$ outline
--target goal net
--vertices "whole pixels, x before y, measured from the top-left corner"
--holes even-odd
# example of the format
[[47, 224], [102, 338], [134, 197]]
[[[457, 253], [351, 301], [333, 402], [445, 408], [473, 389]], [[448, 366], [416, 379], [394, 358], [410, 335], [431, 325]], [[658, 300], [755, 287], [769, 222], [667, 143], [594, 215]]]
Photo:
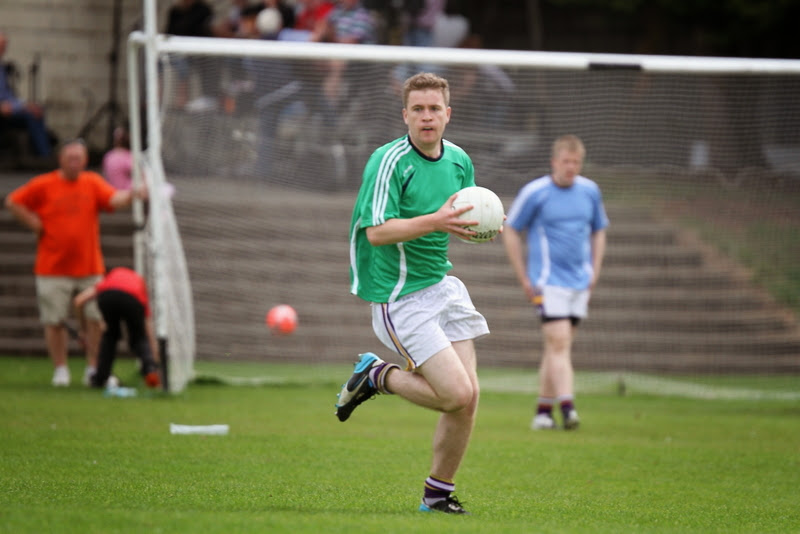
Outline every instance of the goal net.
[[[438, 72], [450, 81], [452, 118], [444, 137], [466, 149], [474, 161], [477, 183], [498, 192], [507, 207], [523, 184], [549, 172], [550, 143], [562, 133], [580, 135], [588, 150], [583, 173], [600, 184], [611, 223], [605, 263], [586, 320], [581, 324], [572, 353], [577, 372], [596, 372], [597, 380], [635, 380], [642, 373], [644, 390], [657, 390], [658, 379], [679, 376], [735, 384], [737, 377], [800, 373], [800, 272], [800, 61], [549, 53], [160, 37], [151, 42], [158, 78], [158, 102], [146, 100], [148, 110], [157, 105], [160, 149], [156, 156], [176, 194], [170, 200], [182, 238], [164, 242], [166, 257], [184, 252], [192, 296], [182, 301], [194, 310], [174, 310], [187, 330], [194, 315], [197, 360], [350, 364], [360, 352], [373, 351], [392, 359], [371, 331], [369, 306], [348, 293], [348, 223], [364, 163], [375, 148], [406, 133], [399, 89], [406, 76], [422, 69]], [[452, 243], [453, 274], [465, 281], [478, 308], [487, 317], [492, 334], [477, 343], [481, 366], [536, 370], [542, 352], [539, 322], [516, 282], [499, 240], [479, 246]], [[281, 302], [293, 306], [301, 319], [293, 336], [273, 336], [264, 325], [265, 312]], [[146, 39], [134, 34], [132, 47], [142, 46]]]
[[196, 352], [195, 322], [191, 283], [182, 240], [171, 200], [174, 191], [172, 186], [166, 181], [158, 164], [158, 159], [147, 153], [137, 156], [137, 165], [149, 191], [149, 213], [144, 226], [145, 241], [137, 258], [137, 270], [144, 273], [153, 296], [153, 313], [156, 320], [156, 330], [165, 390], [176, 393], [183, 391], [194, 376], [194, 364]]

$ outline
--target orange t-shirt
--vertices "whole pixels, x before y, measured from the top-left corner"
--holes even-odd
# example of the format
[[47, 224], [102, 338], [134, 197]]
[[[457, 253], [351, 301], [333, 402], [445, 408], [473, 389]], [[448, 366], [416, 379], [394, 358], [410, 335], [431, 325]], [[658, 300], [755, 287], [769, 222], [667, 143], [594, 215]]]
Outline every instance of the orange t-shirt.
[[143, 305], [145, 312], [145, 316], [150, 317], [149, 300], [145, 281], [136, 271], [123, 267], [118, 267], [112, 269], [95, 287], [98, 294], [108, 290], [116, 290], [125, 292], [134, 297]]
[[76, 180], [67, 180], [58, 170], [35, 177], [9, 194], [12, 201], [24, 206], [38, 215], [42, 223], [42, 231], [38, 243], [34, 273], [40, 275], [81, 277], [102, 274], [105, 270], [100, 244], [99, 211], [113, 211], [110, 201], [116, 190], [95, 172], [82, 171]]

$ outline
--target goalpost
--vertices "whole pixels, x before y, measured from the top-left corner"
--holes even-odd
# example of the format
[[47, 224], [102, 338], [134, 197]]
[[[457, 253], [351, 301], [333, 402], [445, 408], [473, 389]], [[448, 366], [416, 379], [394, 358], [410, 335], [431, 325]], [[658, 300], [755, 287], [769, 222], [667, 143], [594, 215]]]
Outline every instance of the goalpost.
[[[405, 133], [398, 89], [405, 76], [421, 68], [442, 73], [451, 82], [453, 114], [444, 137], [464, 147], [474, 160], [477, 184], [497, 191], [507, 206], [522, 185], [549, 171], [549, 146], [558, 134], [577, 133], [588, 147], [584, 173], [601, 185], [611, 221], [606, 262], [586, 320], [580, 327], [573, 353], [576, 371], [598, 371], [599, 380], [635, 382], [640, 373], [660, 376], [725, 377], [800, 373], [800, 302], [792, 290], [800, 244], [800, 61], [395, 47], [166, 36], [155, 33], [155, 2], [146, 1], [145, 31], [129, 38], [129, 83], [136, 172], [147, 179], [152, 191], [146, 242], [136, 264], [151, 275], [157, 331], [169, 357], [171, 390], [180, 392], [192, 378], [194, 358], [212, 361], [267, 361], [309, 363], [350, 363], [359, 352], [383, 350], [371, 332], [367, 306], [348, 293], [347, 227], [363, 164], [373, 149]], [[482, 366], [535, 369], [541, 352], [540, 325], [522, 298], [500, 242], [477, 246], [452, 243], [453, 273], [465, 281], [478, 308], [486, 315], [493, 334], [477, 343]], [[296, 333], [287, 337], [271, 336], [262, 322], [267, 309], [282, 302], [296, 307], [301, 321]], [[139, 110], [146, 110], [147, 149], [140, 147]], [[641, 379], [645, 390], [658, 390], [658, 381]]]

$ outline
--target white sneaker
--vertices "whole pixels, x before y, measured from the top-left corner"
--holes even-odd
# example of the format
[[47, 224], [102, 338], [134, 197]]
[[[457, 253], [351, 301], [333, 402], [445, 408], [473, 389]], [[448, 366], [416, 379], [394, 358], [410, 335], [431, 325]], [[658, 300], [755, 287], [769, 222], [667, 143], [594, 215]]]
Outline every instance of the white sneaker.
[[56, 387], [66, 387], [70, 385], [70, 374], [69, 369], [66, 365], [55, 367], [54, 373], [52, 379], [52, 385]]
[[577, 411], [573, 409], [568, 414], [564, 422], [564, 426], [565, 430], [573, 430], [578, 428], [580, 423]]
[[551, 416], [547, 414], [543, 413], [538, 413], [533, 419], [531, 425], [532, 430], [551, 429], [555, 429], [556, 427], [555, 422]]
[[[119, 378], [112, 374], [108, 378], [105, 383], [104, 388], [119, 388], [120, 384]], [[92, 384], [92, 380], [96, 371], [87, 369], [84, 375], [83, 381], [83, 385], [90, 387]]]
[[94, 367], [87, 366], [85, 369], [82, 380], [82, 384], [85, 386], [91, 386], [91, 380], [96, 371]]
[[117, 388], [120, 386], [120, 382], [118, 378], [114, 375], [110, 375], [105, 384], [106, 389], [107, 388]]

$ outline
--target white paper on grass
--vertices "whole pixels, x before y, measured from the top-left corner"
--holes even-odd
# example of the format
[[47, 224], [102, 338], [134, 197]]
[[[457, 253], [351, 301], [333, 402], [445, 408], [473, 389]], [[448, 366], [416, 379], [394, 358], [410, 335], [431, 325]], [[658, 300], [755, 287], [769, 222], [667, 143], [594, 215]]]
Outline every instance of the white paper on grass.
[[229, 425], [225, 424], [201, 425], [189, 425], [170, 423], [170, 434], [192, 434], [215, 435], [227, 435], [229, 432]]

